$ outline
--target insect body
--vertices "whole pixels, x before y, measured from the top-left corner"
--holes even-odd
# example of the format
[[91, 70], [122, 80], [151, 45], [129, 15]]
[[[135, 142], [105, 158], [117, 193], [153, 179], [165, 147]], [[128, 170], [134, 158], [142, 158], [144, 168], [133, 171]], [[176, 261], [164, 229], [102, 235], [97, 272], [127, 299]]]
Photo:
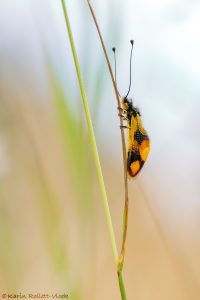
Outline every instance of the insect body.
[[140, 113], [138, 109], [133, 106], [132, 101], [126, 98], [122, 98], [122, 114], [123, 118], [127, 121], [127, 141], [128, 145], [127, 162], [127, 169], [128, 173], [131, 177], [135, 177], [139, 172], [142, 168], [148, 156], [150, 148], [150, 141], [147, 133], [143, 126]]

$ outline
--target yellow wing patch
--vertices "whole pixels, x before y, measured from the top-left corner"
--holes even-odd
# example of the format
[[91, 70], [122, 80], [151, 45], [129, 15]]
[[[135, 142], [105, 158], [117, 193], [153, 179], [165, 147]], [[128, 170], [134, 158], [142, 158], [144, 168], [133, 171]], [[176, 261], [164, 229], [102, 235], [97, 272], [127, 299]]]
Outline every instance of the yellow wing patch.
[[148, 140], [143, 140], [143, 141], [140, 146], [139, 149], [139, 150], [141, 157], [142, 161], [146, 161], [147, 158], [150, 150], [150, 141]]
[[141, 168], [139, 160], [136, 161], [133, 162], [133, 164], [132, 162], [130, 166], [131, 174], [129, 173], [132, 177], [136, 176], [140, 169]]

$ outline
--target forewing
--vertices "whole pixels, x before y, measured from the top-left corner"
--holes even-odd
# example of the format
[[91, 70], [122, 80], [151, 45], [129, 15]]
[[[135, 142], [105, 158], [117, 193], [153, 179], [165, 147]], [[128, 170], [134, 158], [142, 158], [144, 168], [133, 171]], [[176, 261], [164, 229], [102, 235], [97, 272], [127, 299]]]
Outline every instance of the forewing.
[[129, 138], [128, 157], [127, 162], [128, 172], [131, 177], [135, 177], [139, 172], [143, 166], [146, 160], [149, 153], [150, 147], [150, 141], [146, 131], [143, 127], [139, 114], [135, 115], [131, 119], [129, 133]]

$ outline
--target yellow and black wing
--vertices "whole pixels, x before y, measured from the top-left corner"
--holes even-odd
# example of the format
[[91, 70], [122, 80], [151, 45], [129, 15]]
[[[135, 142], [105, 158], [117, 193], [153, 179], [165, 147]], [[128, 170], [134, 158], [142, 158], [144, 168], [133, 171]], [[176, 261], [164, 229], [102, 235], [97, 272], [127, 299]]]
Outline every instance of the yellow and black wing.
[[139, 172], [143, 166], [148, 156], [150, 149], [150, 141], [147, 133], [142, 124], [139, 112], [137, 112], [133, 114], [129, 120], [128, 125], [128, 151], [127, 164], [127, 168], [128, 172], [131, 177], [135, 177]]

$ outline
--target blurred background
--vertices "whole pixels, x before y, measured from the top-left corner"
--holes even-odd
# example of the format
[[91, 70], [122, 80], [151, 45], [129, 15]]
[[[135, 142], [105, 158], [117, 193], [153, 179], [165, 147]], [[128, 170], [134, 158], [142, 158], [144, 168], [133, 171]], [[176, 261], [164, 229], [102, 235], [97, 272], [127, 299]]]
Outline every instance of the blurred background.
[[[60, 1], [34, 0], [26, 1], [0, 0], [0, 293], [68, 293], [69, 299], [80, 300], [120, 299], [116, 271], [97, 179], [95, 167], [72, 56]], [[130, 39], [134, 39], [132, 88], [130, 93], [135, 105], [140, 108], [144, 125], [151, 139], [151, 153], [138, 179], [129, 181], [130, 199], [130, 211], [124, 277], [128, 299], [147, 300], [200, 300], [200, 178], [199, 141], [200, 83], [200, 2], [196, 0], [133, 1], [111, 0], [92, 2], [113, 65], [113, 58], [111, 49], [114, 45], [117, 50], [117, 78], [119, 91], [123, 95], [127, 92], [129, 80]], [[123, 170], [119, 124], [115, 96], [99, 40], [86, 1], [67, 1], [69, 16], [93, 121], [117, 243], [120, 249], [124, 198], [123, 189]]]

